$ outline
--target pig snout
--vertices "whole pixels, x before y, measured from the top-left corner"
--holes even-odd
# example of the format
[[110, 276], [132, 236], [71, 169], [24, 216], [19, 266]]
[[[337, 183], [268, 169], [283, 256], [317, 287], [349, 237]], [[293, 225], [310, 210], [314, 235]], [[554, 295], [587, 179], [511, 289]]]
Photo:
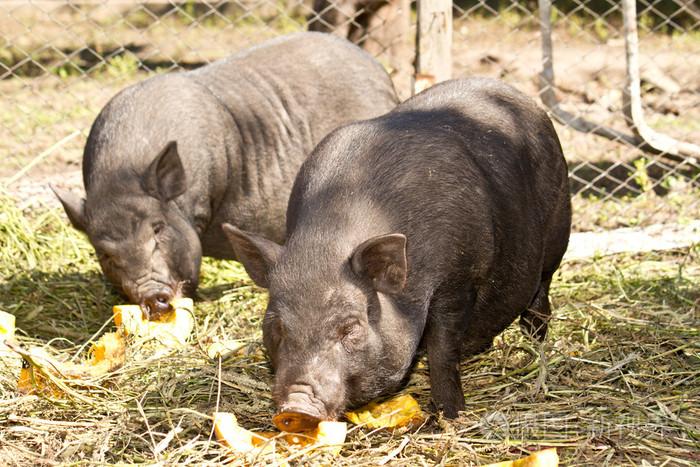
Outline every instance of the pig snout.
[[[324, 386], [319, 386], [315, 388], [311, 385], [305, 384], [293, 384], [275, 398], [279, 409], [273, 420], [275, 424], [281, 431], [294, 432], [308, 431], [314, 429], [320, 421], [335, 419], [343, 404], [343, 388], [331, 388]], [[319, 397], [317, 391], [322, 389], [329, 397]]]
[[178, 295], [176, 291], [177, 287], [168, 279], [164, 277], [155, 278], [151, 276], [133, 284], [133, 287], [124, 287], [130, 299], [135, 303], [140, 304], [143, 313], [146, 318], [152, 320], [156, 320], [164, 314], [172, 310], [170, 302]]
[[313, 396], [305, 392], [293, 392], [286, 397], [273, 421], [280, 431], [295, 432], [306, 431], [314, 429], [320, 421], [326, 418], [325, 409], [324, 405]]
[[171, 307], [170, 303], [174, 296], [172, 289], [168, 288], [163, 288], [163, 289], [151, 291], [144, 295], [143, 301], [141, 307], [148, 319], [156, 319], [162, 315], [170, 311]]

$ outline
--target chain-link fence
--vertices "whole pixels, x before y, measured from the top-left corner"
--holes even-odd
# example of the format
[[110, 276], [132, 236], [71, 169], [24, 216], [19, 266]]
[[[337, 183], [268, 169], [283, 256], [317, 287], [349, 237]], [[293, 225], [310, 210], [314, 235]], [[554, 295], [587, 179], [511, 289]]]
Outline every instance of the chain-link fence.
[[[416, 3], [408, 0], [196, 0], [140, 1], [76, 0], [26, 1], [0, 2], [0, 151], [5, 162], [0, 166], [0, 177], [17, 184], [54, 177], [79, 184], [79, 166], [83, 145], [91, 123], [105, 102], [121, 88], [155, 73], [194, 68], [277, 35], [308, 29], [337, 32], [364, 46], [389, 69], [402, 97], [410, 95], [414, 72], [416, 32]], [[580, 229], [658, 222], [676, 222], [699, 215], [700, 163], [690, 154], [677, 157], [654, 150], [634, 133], [625, 118], [623, 92], [628, 82], [622, 2], [610, 0], [457, 0], [452, 5], [452, 76], [486, 75], [501, 78], [543, 102], [559, 122], [557, 127], [570, 167], [572, 191], [576, 194], [576, 226]], [[679, 141], [700, 143], [700, 6], [692, 0], [646, 0], [637, 2], [642, 111], [650, 128]], [[542, 83], [542, 42], [551, 39], [553, 81]]]
[[[548, 104], [550, 112], [561, 124], [557, 127], [569, 164], [572, 191], [579, 195], [575, 200], [575, 223], [579, 229], [661, 222], [676, 222], [698, 217], [699, 162], [693, 153], [684, 153], [677, 157], [654, 150], [638, 137], [626, 120], [624, 92], [628, 84], [623, 2], [610, 0], [526, 1], [483, 1], [455, 2], [454, 15], [453, 76], [479, 74], [501, 78]], [[636, 2], [638, 35], [642, 109], [648, 124], [663, 135], [685, 142], [700, 143], [700, 43], [700, 9], [697, 2], [682, 0], [646, 0]], [[548, 60], [543, 55], [542, 42], [551, 36], [553, 75], [552, 87], [543, 82], [542, 71]], [[550, 6], [549, 14], [541, 15], [543, 6]], [[552, 32], [543, 31], [548, 22]]]

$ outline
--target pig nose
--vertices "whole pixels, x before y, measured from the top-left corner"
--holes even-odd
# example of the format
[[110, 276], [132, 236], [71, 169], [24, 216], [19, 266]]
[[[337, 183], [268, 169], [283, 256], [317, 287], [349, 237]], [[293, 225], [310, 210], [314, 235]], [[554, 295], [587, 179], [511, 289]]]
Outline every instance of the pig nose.
[[144, 299], [144, 303], [142, 307], [149, 320], [157, 319], [171, 310], [170, 302], [173, 297], [168, 292], [160, 291], [147, 295]]
[[324, 416], [312, 401], [308, 395], [304, 393], [293, 393], [288, 397], [286, 402], [281, 406], [279, 411], [273, 418], [273, 422], [281, 431], [292, 432], [298, 432], [309, 431], [315, 429]]

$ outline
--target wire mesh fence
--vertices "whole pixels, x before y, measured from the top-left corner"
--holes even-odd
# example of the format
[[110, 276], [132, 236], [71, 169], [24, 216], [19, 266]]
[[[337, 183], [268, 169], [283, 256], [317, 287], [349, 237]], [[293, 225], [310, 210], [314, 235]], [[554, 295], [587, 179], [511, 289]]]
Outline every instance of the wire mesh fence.
[[[551, 23], [552, 61], [555, 80], [551, 90], [558, 108], [550, 110], [569, 114], [569, 120], [559, 119], [563, 124], [557, 127], [569, 164], [572, 191], [578, 195], [575, 200], [575, 224], [581, 229], [673, 221], [697, 216], [699, 164], [694, 156], [675, 158], [649, 150], [643, 142], [637, 139], [626, 121], [623, 96], [627, 81], [625, 41], [622, 2], [609, 0], [552, 1], [548, 19]], [[637, 2], [643, 111], [649, 124], [657, 130], [682, 141], [700, 142], [700, 99], [698, 74], [694, 71], [700, 62], [700, 17], [695, 3], [686, 1], [650, 1]], [[532, 95], [543, 98], [548, 89], [541, 86], [543, 26], [539, 8], [543, 2], [504, 1], [475, 1], [455, 3], [453, 62], [454, 75], [483, 74], [501, 78]], [[610, 134], [610, 138], [592, 135], [591, 131]], [[579, 131], [581, 126], [588, 127], [588, 132]]]
[[[155, 73], [195, 68], [274, 36], [307, 29], [333, 32], [348, 37], [377, 57], [389, 70], [402, 97], [410, 95], [414, 71], [416, 30], [415, 2], [407, 0], [178, 0], [158, 1], [57, 0], [51, 1], [4, 1], [0, 6], [0, 148], [5, 161], [0, 168], [0, 178], [11, 179], [21, 172], [30, 178], [59, 177], [77, 180], [82, 148], [92, 120], [109, 98], [128, 85]], [[549, 89], [557, 107], [549, 107], [556, 120], [558, 110], [573, 116], [575, 121], [560, 119], [557, 128], [569, 163], [572, 192], [577, 194], [576, 227], [580, 229], [658, 222], [674, 222], [699, 215], [700, 163], [693, 156], [674, 157], [651, 150], [635, 137], [625, 117], [623, 91], [628, 80], [622, 2], [610, 0], [563, 0], [553, 2], [549, 13], [554, 81]], [[641, 102], [646, 121], [657, 131], [681, 141], [700, 143], [700, 7], [691, 0], [644, 0], [636, 3], [640, 50]], [[542, 98], [542, 1], [490, 0], [460, 0], [453, 2], [452, 77], [483, 75], [501, 78], [534, 97]], [[583, 119], [596, 130], [612, 131], [613, 139], [574, 129]], [[45, 153], [49, 157], [34, 164]]]

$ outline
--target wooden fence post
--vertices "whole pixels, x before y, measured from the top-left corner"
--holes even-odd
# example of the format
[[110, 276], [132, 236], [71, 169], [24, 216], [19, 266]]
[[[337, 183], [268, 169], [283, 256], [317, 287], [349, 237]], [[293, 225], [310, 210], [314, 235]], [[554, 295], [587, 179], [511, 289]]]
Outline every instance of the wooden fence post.
[[416, 93], [434, 84], [451, 78], [452, 68], [451, 48], [452, 44], [452, 0], [417, 0], [417, 7], [416, 67], [416, 74], [413, 88]]

